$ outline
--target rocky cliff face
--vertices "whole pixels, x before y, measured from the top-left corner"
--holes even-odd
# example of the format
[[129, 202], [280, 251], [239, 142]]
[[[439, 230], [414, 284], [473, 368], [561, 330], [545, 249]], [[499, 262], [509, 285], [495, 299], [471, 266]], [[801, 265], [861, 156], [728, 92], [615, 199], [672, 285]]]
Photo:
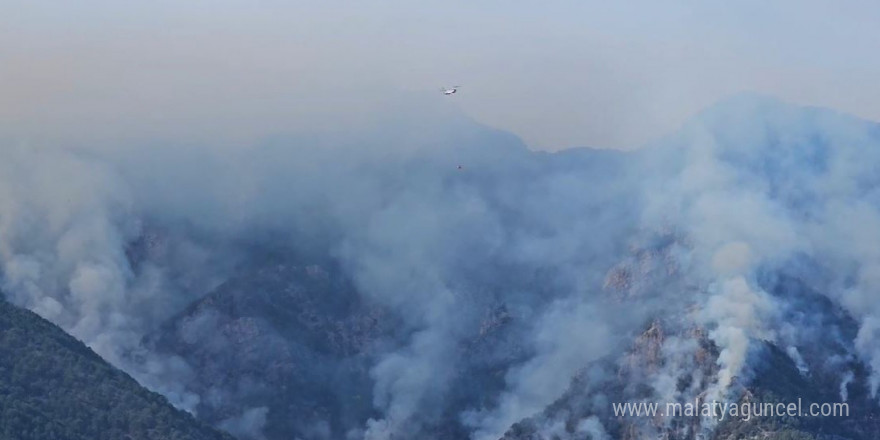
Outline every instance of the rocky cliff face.
[[[800, 280], [777, 273], [764, 275], [762, 283], [775, 297], [796, 302], [787, 318], [793, 323], [805, 319], [821, 322], [823, 332], [810, 344], [798, 349], [782, 347], [777, 342], [759, 341], [750, 354], [749, 366], [723, 395], [725, 402], [750, 407], [751, 415], [716, 417], [680, 414], [673, 417], [663, 413], [666, 402], [689, 403], [711, 400], [710, 387], [717, 380], [719, 349], [707, 336], [707, 330], [701, 327], [683, 327], [680, 321], [661, 318], [650, 323], [621, 356], [608, 358], [585, 367], [574, 379], [565, 395], [541, 413], [516, 424], [505, 434], [504, 439], [550, 440], [555, 439], [631, 439], [656, 438], [672, 440], [710, 439], [715, 440], [750, 439], [866, 439], [880, 437], [880, 408], [869, 392], [869, 377], [865, 368], [853, 355], [855, 347], [845, 342], [855, 337], [856, 324], [848, 315]], [[657, 416], [615, 414], [612, 403], [660, 403]], [[837, 415], [814, 416], [808, 411], [811, 404], [844, 403], [848, 406]], [[787, 414], [768, 416], [764, 405], [797, 403], [801, 414], [793, 417]], [[620, 286], [606, 285], [614, 290]]]
[[382, 308], [364, 302], [344, 280], [317, 265], [300, 265], [288, 260], [270, 262], [247, 269], [224, 283], [167, 324], [151, 343], [160, 351], [179, 354], [196, 372], [197, 380], [187, 385], [202, 398], [196, 410], [201, 417], [221, 426], [232, 425], [250, 411], [258, 410], [266, 425], [238, 430], [241, 437], [285, 438], [294, 433], [307, 434], [311, 431], [339, 434], [339, 427], [359, 424], [373, 413], [369, 370], [375, 351], [394, 337], [395, 318]]

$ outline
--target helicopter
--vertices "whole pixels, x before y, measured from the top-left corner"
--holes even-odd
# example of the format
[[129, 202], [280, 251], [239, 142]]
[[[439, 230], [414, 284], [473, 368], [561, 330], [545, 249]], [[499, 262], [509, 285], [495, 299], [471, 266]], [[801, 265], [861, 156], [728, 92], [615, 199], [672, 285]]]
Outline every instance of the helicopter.
[[445, 87], [441, 88], [441, 92], [442, 91], [444, 95], [451, 95], [456, 93], [457, 91], [461, 86], [454, 86], [450, 87]]

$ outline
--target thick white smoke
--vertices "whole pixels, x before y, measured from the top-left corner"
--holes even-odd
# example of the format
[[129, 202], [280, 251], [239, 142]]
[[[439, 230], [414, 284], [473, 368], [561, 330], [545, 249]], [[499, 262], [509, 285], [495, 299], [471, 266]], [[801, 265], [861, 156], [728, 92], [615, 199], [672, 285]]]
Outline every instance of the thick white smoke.
[[[708, 109], [675, 134], [642, 152], [645, 202], [640, 227], [651, 232], [671, 228], [678, 233], [684, 249], [674, 255], [687, 288], [656, 293], [671, 302], [677, 293], [687, 295], [684, 308], [666, 320], [679, 326], [695, 325], [707, 329], [706, 337], [718, 347], [717, 369], [707, 389], [677, 390], [681, 377], [693, 377], [691, 384], [699, 383], [706, 368], [698, 368], [690, 361], [703, 349], [696, 343], [673, 336], [661, 341], [661, 367], [648, 375], [646, 382], [654, 391], [656, 402], [683, 401], [699, 395], [708, 400], [738, 398], [731, 394], [734, 383], [746, 384], [750, 375], [749, 364], [762, 340], [782, 345], [801, 374], [810, 374], [800, 349], [816, 344], [812, 338], [822, 329], [792, 327], [784, 313], [797, 305], [797, 298], [776, 297], [762, 288], [758, 275], [767, 270], [787, 270], [808, 283], [817, 282], [816, 288], [858, 320], [860, 326], [856, 340], [845, 341], [871, 368], [870, 392], [876, 393], [880, 379], [877, 273], [880, 209], [876, 164], [880, 162], [880, 130], [876, 125], [824, 110], [791, 106], [764, 97], [740, 96]], [[840, 393], [845, 400], [854, 375], [849, 371], [840, 378]], [[814, 264], [808, 270], [791, 263], [805, 258]], [[629, 272], [614, 279], [627, 285], [633, 283]], [[554, 428], [550, 425], [543, 434], [552, 435]], [[706, 427], [714, 426], [713, 420], [705, 420]], [[798, 325], [815, 325], [801, 320]]]
[[474, 426], [473, 440], [498, 439], [514, 423], [538, 413], [555, 400], [568, 388], [575, 373], [589, 363], [607, 354], [614, 340], [609, 323], [603, 320], [602, 311], [593, 304], [574, 303], [569, 299], [552, 305], [535, 325], [532, 344], [540, 349], [535, 356], [525, 363], [509, 370], [506, 377], [508, 388], [500, 397], [497, 407], [482, 413], [469, 412], [464, 415], [465, 422]]
[[[502, 389], [481, 407], [456, 408], [456, 415], [475, 440], [498, 438], [514, 423], [540, 412], [567, 391], [572, 377], [592, 361], [620, 352], [622, 342], [659, 314], [706, 328], [720, 352], [710, 393], [722, 398], [736, 378], [745, 375], [755, 340], [781, 342], [797, 364], [804, 341], [781, 318], [782, 303], [759, 285], [757, 274], [764, 267], [780, 267], [796, 256], [808, 256], [828, 270], [824, 293], [861, 323], [854, 347], [874, 372], [873, 392], [880, 383], [880, 307], [876, 294], [880, 281], [880, 197], [875, 165], [880, 163], [880, 138], [877, 127], [822, 110], [793, 108], [767, 99], [744, 97], [722, 104], [649, 150], [637, 153], [565, 152], [561, 156], [532, 153], [512, 137], [475, 125], [443, 106], [417, 115], [411, 102], [372, 129], [357, 133], [284, 137], [260, 147], [221, 150], [162, 147], [96, 153], [56, 148], [10, 147], [0, 169], [0, 259], [3, 291], [10, 300], [54, 321], [181, 407], [194, 409], [201, 400], [185, 386], [195, 371], [178, 357], [157, 357], [140, 346], [142, 337], [218, 283], [240, 255], [223, 241], [272, 239], [303, 252], [323, 252], [339, 262], [363, 296], [400, 316], [402, 344], [378, 355], [370, 373], [377, 416], [351, 432], [372, 440], [411, 435], [440, 419], [452, 385], [468, 360], [460, 347], [485, 325], [485, 310], [503, 302], [525, 354], [504, 367]], [[625, 257], [625, 238], [637, 233], [649, 236], [671, 229], [677, 232], [675, 276], [688, 280], [671, 289], [643, 289], [644, 296], [621, 300], [602, 290], [606, 271]], [[671, 361], [649, 378], [658, 396], [679, 398], [674, 379], [693, 368], [681, 354], [698, 350], [694, 342], [678, 336], [666, 338], [659, 353]], [[227, 420], [226, 427], [258, 439], [267, 414], [259, 405]], [[609, 438], [598, 418], [580, 421], [578, 437]], [[562, 432], [560, 423], [547, 423], [547, 432]], [[620, 279], [636, 283], [638, 271]]]
[[134, 314], [141, 292], [129, 288], [133, 277], [124, 252], [126, 242], [137, 236], [139, 226], [130, 194], [125, 184], [110, 167], [60, 151], [44, 151], [21, 147], [8, 150], [0, 175], [0, 250], [3, 267], [3, 287], [13, 301], [31, 308], [45, 317], [61, 324], [73, 334], [93, 346], [100, 354], [114, 359], [123, 339], [138, 331], [138, 314]]
[[[511, 371], [502, 409], [492, 410], [493, 430], [502, 433], [506, 424], [537, 410], [564, 390], [570, 373], [605, 350], [607, 327], [585, 288], [601, 276], [601, 269], [587, 269], [585, 262], [611, 249], [614, 234], [622, 229], [619, 209], [585, 218], [570, 202], [588, 210], [615, 196], [620, 183], [609, 182], [605, 192], [583, 193], [582, 188], [598, 182], [584, 170], [546, 171], [554, 166], [532, 164], [531, 155], [514, 137], [478, 126], [443, 107], [413, 115], [405, 108], [369, 132], [295, 137], [256, 148], [207, 150], [153, 145], [148, 149], [97, 151], [24, 147], [12, 151], [0, 175], [3, 287], [9, 299], [56, 322], [148, 386], [165, 394], [178, 406], [193, 411], [203, 398], [186, 390], [195, 372], [181, 358], [155, 355], [141, 346], [142, 338], [191, 301], [214, 287], [237, 256], [216, 254], [233, 251], [215, 242], [204, 248], [185, 232], [235, 242], [271, 233], [305, 253], [319, 248], [340, 261], [364, 296], [401, 316], [408, 336], [401, 349], [380, 356], [371, 371], [376, 407], [383, 416], [366, 427], [367, 437], [414, 432], [423, 421], [435, 419], [460, 360], [459, 344], [482, 326], [483, 309], [505, 298], [503, 290], [482, 297], [472, 274], [496, 264], [529, 268], [553, 268], [561, 277], [553, 282], [569, 286], [563, 293], [576, 308], [572, 315], [552, 308], [541, 318], [542, 303], [524, 295], [510, 303], [521, 326], [534, 326], [536, 358]], [[259, 425], [247, 414], [226, 424], [228, 429]], [[564, 336], [574, 331], [592, 336], [589, 344]], [[482, 276], [499, 285], [497, 271]], [[608, 232], [590, 240], [598, 225]], [[541, 401], [527, 402], [538, 392]], [[523, 406], [509, 415], [506, 408]]]
[[[754, 276], [763, 267], [780, 267], [791, 258], [806, 255], [829, 267], [834, 277], [826, 293], [862, 321], [855, 347], [878, 372], [876, 326], [876, 250], [879, 208], [872, 169], [877, 162], [880, 143], [876, 126], [828, 111], [789, 106], [767, 98], [741, 96], [710, 109], [658, 148], [666, 151], [651, 158], [678, 170], [661, 172], [662, 180], [648, 196], [647, 222], [669, 221], [686, 234], [695, 253], [690, 275], [706, 285], [706, 298], [700, 308], [699, 319], [711, 330], [710, 337], [721, 349], [716, 392], [722, 392], [746, 365], [751, 340], [774, 340], [781, 334], [796, 339], [780, 320], [780, 305], [758, 286]], [[788, 348], [796, 364], [802, 364], [796, 345]]]

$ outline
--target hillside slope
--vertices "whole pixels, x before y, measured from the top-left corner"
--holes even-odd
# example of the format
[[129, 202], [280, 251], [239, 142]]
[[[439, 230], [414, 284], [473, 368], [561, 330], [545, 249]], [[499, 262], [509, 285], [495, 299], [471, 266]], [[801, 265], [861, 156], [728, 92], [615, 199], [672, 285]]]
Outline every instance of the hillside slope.
[[20, 309], [0, 299], [0, 440], [65, 439], [70, 440], [129, 439], [220, 440], [232, 438], [197, 421], [190, 415], [174, 408], [163, 397], [144, 388], [126, 374], [108, 364], [82, 343], [32, 312]]

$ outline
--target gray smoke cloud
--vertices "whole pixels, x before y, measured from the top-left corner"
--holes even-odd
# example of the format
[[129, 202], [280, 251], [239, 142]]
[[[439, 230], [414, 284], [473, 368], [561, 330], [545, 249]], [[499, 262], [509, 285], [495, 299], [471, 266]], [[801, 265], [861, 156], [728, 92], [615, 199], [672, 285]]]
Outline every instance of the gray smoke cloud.
[[[234, 435], [239, 438], [247, 439], [260, 440], [266, 438], [262, 435], [262, 431], [265, 425], [268, 411], [267, 407], [248, 408], [238, 416], [227, 419], [220, 423], [219, 427]], [[326, 428], [322, 429], [319, 425], [315, 428], [315, 438], [329, 438], [326, 433]], [[324, 437], [317, 437], [322, 434]]]
[[[781, 312], [786, 307], [761, 289], [756, 276], [762, 268], [781, 267], [805, 254], [827, 268], [822, 291], [846, 309], [862, 323], [854, 348], [877, 372], [873, 275], [876, 258], [864, 243], [873, 243], [878, 209], [875, 184], [870, 170], [877, 159], [877, 126], [826, 110], [789, 106], [765, 97], [739, 96], [706, 111], [659, 149], [678, 150], [679, 163], [660, 191], [652, 192], [646, 212], [647, 222], [668, 221], [684, 231], [692, 248], [691, 275], [705, 286], [696, 319], [710, 329], [709, 336], [720, 349], [719, 373], [711, 393], [721, 398], [735, 376], [743, 375], [753, 341], [770, 341], [786, 345], [795, 365], [804, 365], [797, 348], [809, 343], [809, 338], [796, 335], [784, 321]], [[805, 280], [816, 277], [806, 272], [798, 272]], [[659, 154], [651, 160], [665, 161]], [[871, 390], [877, 391], [875, 378]]]
[[[139, 345], [144, 334], [210, 285], [212, 260], [197, 244], [183, 240], [169, 245], [162, 260], [147, 264], [135, 273], [126, 254], [130, 244], [143, 235], [144, 218], [126, 181], [109, 162], [58, 148], [32, 148], [21, 146], [9, 148], [0, 175], [0, 217], [2, 268], [2, 288], [11, 301], [32, 310], [63, 327], [109, 361], [128, 370], [143, 382], [160, 391], [179, 407], [192, 409], [199, 398], [180, 388], [178, 378], [190, 374], [183, 360], [171, 357], [156, 358], [142, 351]], [[183, 286], [172, 279], [191, 270], [190, 278]], [[132, 351], [146, 357], [142, 363], [130, 363]]]
[[[878, 206], [875, 172], [880, 131], [877, 125], [828, 110], [798, 107], [760, 96], [744, 95], [731, 98], [701, 113], [677, 133], [640, 152], [644, 206], [639, 222], [641, 231], [673, 229], [682, 247], [669, 255], [677, 262], [677, 277], [686, 283], [664, 288], [652, 293], [669, 302], [687, 296], [664, 322], [686, 329], [690, 326], [706, 329], [706, 336], [719, 351], [710, 378], [692, 362], [703, 348], [693, 340], [674, 335], [658, 339], [658, 353], [640, 352], [639, 357], [660, 357], [647, 370], [645, 382], [654, 393], [647, 399], [662, 402], [687, 400], [699, 395], [708, 400], [736, 399], [736, 386], [749, 382], [750, 364], [766, 341], [782, 346], [802, 375], [811, 372], [800, 350], [812, 348], [821, 329], [816, 322], [790, 322], [792, 309], [807, 316], [812, 312], [800, 303], [800, 298], [774, 295], [766, 290], [760, 276], [768, 271], [783, 270], [813, 286], [859, 321], [858, 336], [844, 343], [871, 368], [870, 392], [875, 395], [878, 385], [876, 295], [875, 279]], [[547, 436], [559, 435], [552, 418], [540, 419], [535, 428]], [[850, 371], [839, 378], [844, 399], [854, 378]], [[628, 269], [613, 279], [635, 292]], [[688, 377], [691, 388], [679, 390], [680, 379]], [[711, 430], [716, 421], [704, 420], [703, 428]], [[657, 426], [642, 427], [649, 436]], [[706, 388], [693, 386], [708, 378]]]
[[480, 440], [498, 438], [514, 423], [538, 413], [564, 393], [568, 388], [575, 373], [591, 362], [609, 353], [612, 344], [612, 325], [602, 317], [603, 310], [594, 304], [574, 303], [569, 300], [553, 304], [540, 318], [534, 329], [532, 345], [539, 348], [538, 353], [528, 361], [509, 370], [506, 377], [507, 389], [500, 397], [497, 407], [480, 413], [465, 413], [465, 421], [475, 426], [472, 438]]
[[[50, 319], [180, 407], [193, 411], [206, 397], [193, 394], [186, 386], [196, 373], [182, 358], [152, 353], [142, 345], [143, 337], [221, 282], [247, 254], [238, 244], [269, 239], [300, 252], [322, 254], [338, 261], [362, 295], [401, 318], [401, 343], [377, 354], [370, 371], [377, 416], [352, 429], [352, 436], [375, 440], [416, 433], [440, 419], [462, 367], [471, 361], [461, 350], [485, 324], [484, 311], [502, 302], [508, 311], [523, 356], [504, 365], [501, 389], [479, 406], [454, 409], [474, 440], [497, 439], [517, 421], [536, 415], [568, 391], [572, 378], [594, 361], [619, 353], [651, 319], [669, 315], [705, 330], [720, 352], [709, 395], [724, 397], [737, 377], [745, 377], [756, 340], [781, 343], [797, 364], [806, 339], [783, 320], [786, 304], [763, 289], [758, 276], [761, 269], [782, 267], [803, 255], [824, 267], [821, 291], [860, 322], [854, 348], [873, 371], [872, 393], [880, 382], [880, 311], [875, 293], [880, 282], [880, 203], [874, 173], [880, 141], [877, 126], [824, 110], [796, 108], [760, 97], [738, 97], [706, 111], [675, 135], [636, 153], [577, 150], [555, 154], [533, 153], [511, 135], [479, 126], [452, 109], [421, 95], [397, 102], [366, 129], [281, 136], [257, 146], [213, 148], [150, 143], [115, 150], [54, 147], [10, 146], [0, 169], [0, 251], [3, 290], [9, 299]], [[697, 372], [685, 359], [699, 347], [684, 337], [668, 337], [659, 353], [670, 361], [648, 379], [658, 397], [678, 397], [674, 378]], [[220, 425], [245, 438], [259, 438], [268, 415], [265, 406], [249, 406]], [[626, 275], [633, 297], [617, 298], [604, 287], [610, 269], [627, 260], [635, 268]], [[581, 420], [572, 438], [610, 438], [598, 417]], [[651, 248], [663, 236], [675, 236], [664, 255], [632, 251], [628, 248]], [[654, 272], [673, 273], [685, 282], [652, 287]], [[208, 318], [187, 324], [186, 331], [210, 333]], [[563, 437], [564, 423], [549, 419], [542, 429]], [[329, 427], [317, 422], [309, 437], [329, 436]], [[843, 395], [851, 378], [841, 377]]]
[[[503, 291], [482, 298], [467, 272], [499, 264], [557, 270], [560, 304], [547, 308], [528, 294], [509, 301], [519, 320], [533, 326], [535, 358], [508, 373], [509, 389], [498, 409], [486, 409], [487, 420], [474, 423], [500, 433], [515, 419], [535, 411], [565, 389], [566, 376], [607, 349], [609, 326], [586, 289], [602, 276], [601, 266], [590, 270], [585, 261], [600, 258], [614, 246], [612, 236], [624, 230], [621, 209], [584, 217], [578, 209], [594, 209], [620, 192], [619, 182], [602, 182], [589, 170], [567, 169], [551, 174], [532, 163], [531, 153], [512, 136], [478, 126], [446, 106], [429, 104], [422, 96], [402, 104], [371, 130], [349, 135], [314, 134], [249, 149], [153, 146], [112, 150], [22, 147], [14, 150], [2, 174], [3, 287], [9, 299], [52, 320], [182, 408], [193, 411], [204, 398], [187, 391], [187, 383], [195, 373], [178, 357], [159, 357], [141, 346], [141, 338], [220, 281], [237, 256], [212, 240], [208, 246], [182, 231], [196, 230], [211, 237], [258, 237], [262, 232], [280, 234], [289, 244], [331, 253], [346, 267], [362, 294], [402, 316], [409, 336], [401, 349], [380, 356], [373, 368], [375, 406], [384, 417], [368, 423], [365, 436], [373, 439], [418, 428], [421, 420], [445, 399], [444, 389], [461, 361], [457, 346], [481, 325], [479, 309], [505, 296]], [[255, 419], [246, 414], [223, 425], [238, 432]], [[590, 343], [566, 336], [574, 331], [590, 336]], [[582, 188], [597, 185], [608, 190], [587, 194]], [[595, 240], [588, 239], [599, 227], [607, 230]]]

